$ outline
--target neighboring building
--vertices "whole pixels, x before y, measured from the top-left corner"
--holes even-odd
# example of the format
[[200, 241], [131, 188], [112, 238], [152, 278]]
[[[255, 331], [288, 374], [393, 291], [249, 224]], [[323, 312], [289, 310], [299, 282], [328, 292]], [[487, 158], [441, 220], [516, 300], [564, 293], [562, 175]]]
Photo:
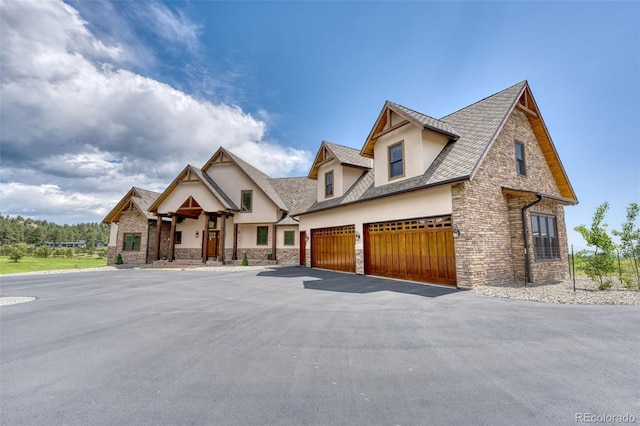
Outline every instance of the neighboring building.
[[51, 248], [86, 248], [86, 240], [80, 239], [79, 240], [72, 242], [58, 242], [58, 243], [50, 241], [46, 241], [42, 243], [42, 245], [47, 246]]
[[550, 282], [568, 277], [568, 257], [563, 206], [577, 204], [577, 199], [555, 149], [526, 80], [438, 120], [391, 102], [385, 103], [361, 150], [323, 141], [307, 178], [271, 178], [222, 147], [199, 169], [189, 164], [161, 195], [134, 187], [102, 222], [112, 224], [108, 263], [112, 264], [119, 253], [125, 263], [148, 263], [164, 259], [174, 262], [236, 261], [245, 253], [252, 262], [267, 261], [450, 285], [466, 288], [496, 282]]

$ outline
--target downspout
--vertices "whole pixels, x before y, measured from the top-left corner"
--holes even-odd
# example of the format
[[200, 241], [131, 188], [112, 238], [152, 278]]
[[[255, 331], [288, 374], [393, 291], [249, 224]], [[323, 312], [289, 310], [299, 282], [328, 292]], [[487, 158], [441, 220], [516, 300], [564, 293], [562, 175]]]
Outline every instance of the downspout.
[[544, 196], [538, 193], [536, 193], [537, 199], [531, 203], [525, 206], [521, 210], [521, 214], [523, 229], [524, 244], [525, 254], [525, 286], [528, 282], [532, 282], [531, 273], [531, 269], [529, 253], [529, 248], [527, 227], [526, 216], [526, 211], [531, 207], [543, 201]]

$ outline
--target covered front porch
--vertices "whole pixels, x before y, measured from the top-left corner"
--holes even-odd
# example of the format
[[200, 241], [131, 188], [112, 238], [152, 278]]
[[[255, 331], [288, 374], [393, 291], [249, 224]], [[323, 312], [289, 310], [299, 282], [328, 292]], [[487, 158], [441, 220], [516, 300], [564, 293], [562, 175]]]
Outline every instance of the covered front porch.
[[159, 236], [155, 249], [155, 260], [160, 262], [160, 243], [164, 237], [169, 240], [169, 252], [166, 260], [170, 263], [174, 262], [184, 264], [204, 264], [208, 262], [216, 262], [223, 263], [225, 259], [225, 252], [228, 230], [233, 228], [232, 219], [235, 213], [222, 210], [210, 211], [204, 210], [191, 195], [176, 211], [165, 213], [158, 213], [160, 218], [167, 217], [172, 221], [169, 235], [163, 236], [160, 226], [157, 230]]

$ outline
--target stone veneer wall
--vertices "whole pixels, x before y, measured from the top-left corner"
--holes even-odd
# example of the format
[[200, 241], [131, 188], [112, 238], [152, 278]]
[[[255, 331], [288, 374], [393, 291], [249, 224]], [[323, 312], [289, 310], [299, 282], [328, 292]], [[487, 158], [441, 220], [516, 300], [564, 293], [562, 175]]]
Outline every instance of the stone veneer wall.
[[176, 247], [174, 252], [175, 260], [202, 260], [202, 248], [182, 248]]
[[[158, 260], [168, 259], [170, 244], [169, 239], [171, 230], [171, 226], [170, 222], [162, 222], [161, 236], [160, 259]], [[157, 236], [157, 223], [153, 221], [150, 225], [149, 238], [149, 246], [148, 263], [151, 263], [156, 260], [155, 255]]]
[[355, 258], [356, 265], [355, 268], [355, 273], [357, 274], [364, 275], [365, 271], [364, 264], [364, 250], [362, 249], [356, 249]]
[[[502, 187], [540, 192], [559, 196], [559, 191], [542, 153], [525, 114], [514, 109], [472, 180], [452, 185], [453, 222], [461, 231], [461, 237], [454, 239], [458, 287], [467, 288], [485, 284], [524, 281], [524, 247], [520, 209], [535, 198], [510, 197], [502, 192]], [[534, 282], [565, 279], [567, 271], [567, 243], [563, 207], [548, 201], [532, 207], [531, 212], [545, 212], [556, 215], [561, 256], [557, 261], [536, 261], [532, 256], [531, 263]], [[515, 140], [523, 143], [525, 147], [526, 176], [521, 176], [516, 173]], [[534, 247], [531, 239], [530, 247]]]
[[[120, 253], [124, 264], [133, 263], [147, 263], [148, 232], [149, 228], [147, 218], [137, 211], [127, 211], [122, 213], [119, 223], [116, 244], [116, 255]], [[122, 250], [125, 233], [141, 233], [140, 251], [124, 251]]]
[[117, 254], [116, 255], [117, 250], [117, 246], [108, 246], [107, 251], [107, 265], [110, 266], [114, 265]]
[[284, 249], [282, 248], [276, 248], [277, 264], [290, 265], [299, 265], [299, 249], [291, 248]]
[[[271, 254], [272, 252], [271, 248], [238, 248], [237, 250], [238, 260], [242, 260], [244, 252], [245, 254], [246, 252], [248, 260], [267, 260], [267, 255]], [[229, 255], [229, 261], [231, 258]]]

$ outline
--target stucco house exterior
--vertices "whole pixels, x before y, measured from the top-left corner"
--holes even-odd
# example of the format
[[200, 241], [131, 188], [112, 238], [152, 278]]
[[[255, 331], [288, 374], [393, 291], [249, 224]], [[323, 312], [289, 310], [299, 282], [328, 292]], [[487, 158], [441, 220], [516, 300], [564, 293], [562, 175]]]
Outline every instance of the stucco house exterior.
[[568, 258], [564, 206], [577, 204], [577, 199], [559, 158], [527, 82], [523, 81], [502, 91], [442, 118], [436, 119], [391, 102], [385, 103], [360, 151], [323, 142], [308, 177], [318, 181], [317, 201], [308, 209], [297, 212], [301, 234], [309, 237], [305, 252], [307, 266], [450, 285], [465, 288], [496, 282], [534, 282], [563, 280], [568, 276]]
[[254, 264], [258, 261], [286, 264], [299, 264], [299, 240], [298, 223], [287, 214], [292, 208], [305, 209], [314, 201], [315, 183], [305, 178], [271, 178], [224, 148], [220, 148], [200, 169], [189, 164], [161, 194], [133, 187], [102, 222], [111, 224], [108, 264], [114, 264], [117, 254], [121, 254], [124, 263], [173, 262], [187, 264], [219, 263], [241, 260], [244, 253]]
[[568, 254], [564, 207], [578, 202], [526, 80], [444, 117], [436, 119], [387, 100], [360, 150], [322, 141], [307, 177], [274, 179], [222, 147], [200, 168], [188, 165], [161, 194], [133, 187], [102, 222], [112, 224], [109, 263], [120, 253], [125, 262], [231, 262], [245, 254], [250, 259], [434, 283], [466, 288], [496, 282], [546, 282], [562, 280], [568, 276]]

